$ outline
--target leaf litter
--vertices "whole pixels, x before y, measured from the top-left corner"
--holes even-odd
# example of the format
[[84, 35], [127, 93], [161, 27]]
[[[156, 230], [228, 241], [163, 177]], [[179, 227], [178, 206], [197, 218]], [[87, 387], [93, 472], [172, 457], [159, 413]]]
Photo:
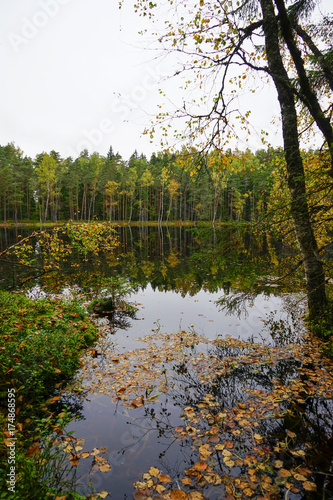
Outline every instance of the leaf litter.
[[[98, 357], [86, 355], [81, 363], [83, 380], [80, 384], [80, 391], [105, 394], [131, 411], [152, 404], [162, 395], [169, 394], [183, 403], [181, 417], [185, 424], [174, 428], [173, 439], [186, 443], [196, 451], [197, 461], [183, 471], [183, 477], [173, 477], [153, 464], [134, 484], [133, 499], [140, 500], [158, 498], [175, 500], [179, 499], [196, 500], [205, 499], [208, 488], [215, 488], [218, 496], [225, 499], [242, 498], [276, 499], [293, 494], [295, 498], [307, 498], [317, 494], [316, 469], [315, 457], [317, 452], [312, 444], [311, 429], [306, 437], [300, 420], [307, 418], [307, 405], [332, 402], [333, 390], [332, 361], [322, 357], [319, 341], [307, 334], [303, 344], [274, 347], [227, 337], [211, 340], [192, 331], [182, 330], [175, 334], [156, 331], [137, 340], [146, 346], [118, 353], [115, 345], [108, 345]], [[80, 459], [93, 458], [92, 471], [110, 472], [111, 466], [101, 455], [107, 448], [83, 451], [84, 440], [73, 441], [62, 445], [68, 453], [72, 464], [76, 466]], [[186, 385], [197, 388], [193, 397], [186, 398], [184, 389]], [[223, 393], [232, 383], [235, 389], [233, 397], [223, 398]], [[328, 419], [333, 417], [328, 408]], [[324, 470], [318, 473], [323, 474], [330, 470]]]

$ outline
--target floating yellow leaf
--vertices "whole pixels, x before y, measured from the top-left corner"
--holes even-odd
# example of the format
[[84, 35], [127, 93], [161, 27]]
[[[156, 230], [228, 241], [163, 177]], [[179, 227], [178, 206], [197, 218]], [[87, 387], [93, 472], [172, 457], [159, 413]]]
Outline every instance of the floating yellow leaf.
[[199, 452], [202, 457], [207, 458], [212, 454], [212, 452], [209, 444], [205, 444], [199, 447]]
[[100, 471], [103, 472], [108, 472], [111, 468], [110, 464], [106, 463], [108, 464], [101, 465], [99, 468]]
[[98, 496], [103, 499], [107, 497], [108, 496], [108, 492], [105, 490], [101, 491], [103, 492], [98, 493]]
[[133, 486], [138, 490], [142, 490], [146, 489], [146, 482], [140, 481], [136, 481], [138, 482], [133, 483]]
[[230, 450], [225, 449], [222, 451], [222, 455], [225, 457], [228, 457], [232, 456], [232, 452], [228, 451]]
[[202, 494], [202, 493], [194, 491], [188, 494], [188, 499], [191, 500], [204, 500], [204, 498]]
[[149, 473], [152, 477], [156, 477], [157, 479], [158, 475], [159, 477], [160, 471], [158, 468], [154, 467], [150, 467], [149, 469]]
[[235, 465], [234, 461], [230, 460], [230, 458], [228, 457], [224, 457], [223, 462], [224, 460], [225, 465], [230, 468], [234, 467]]
[[250, 488], [246, 488], [243, 490], [243, 494], [249, 497], [252, 497], [253, 496], [255, 492]]

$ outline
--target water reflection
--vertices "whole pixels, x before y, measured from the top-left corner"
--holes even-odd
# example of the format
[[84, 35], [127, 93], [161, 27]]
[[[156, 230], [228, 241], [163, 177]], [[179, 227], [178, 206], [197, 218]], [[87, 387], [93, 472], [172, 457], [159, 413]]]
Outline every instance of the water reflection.
[[[285, 498], [289, 489], [288, 499], [323, 498], [331, 492], [332, 455], [331, 448], [333, 418], [331, 365], [322, 364], [318, 355], [311, 346], [307, 349], [295, 349], [292, 345], [276, 348], [226, 338], [210, 341], [193, 333], [182, 331], [176, 336], [159, 333], [145, 337], [146, 353], [138, 343], [137, 355], [132, 356], [129, 350], [120, 357], [116, 346], [110, 349], [104, 360], [88, 362], [83, 387], [89, 388], [86, 398], [82, 398], [84, 420], [70, 423], [69, 429], [86, 438], [85, 451], [106, 446], [108, 450], [104, 454], [111, 466], [111, 472], [104, 474], [95, 470], [93, 457], [80, 461], [78, 484], [88, 492], [90, 481], [97, 491], [104, 489], [111, 492], [115, 499], [131, 498], [134, 483], [153, 466], [171, 476], [173, 484], [181, 486], [183, 492], [199, 491], [208, 499], [222, 499], [231, 489], [242, 498], [242, 491], [238, 489], [237, 477], [249, 483], [254, 493], [260, 494], [260, 484], [271, 485], [277, 498]], [[128, 379], [123, 380], [133, 369], [153, 375], [151, 390], [138, 389], [144, 393], [141, 406], [133, 407], [127, 397], [123, 397], [122, 386], [130, 384]], [[181, 482], [196, 465], [206, 461], [209, 475], [191, 473], [191, 483]], [[317, 492], [304, 494], [302, 485], [305, 481], [316, 486]], [[234, 462], [226, 461], [220, 451], [225, 447]], [[289, 482], [280, 475], [280, 470], [288, 472]], [[202, 458], [203, 448], [209, 450], [209, 456]], [[174, 344], [176, 337], [180, 343], [177, 350]], [[140, 380], [140, 376], [133, 373], [133, 380]]]
[[[33, 278], [24, 286], [47, 293], [73, 293], [91, 298], [101, 290], [106, 281], [119, 277], [139, 288], [127, 299], [139, 308], [134, 319], [125, 316], [123, 325], [105, 323], [105, 338], [86, 356], [75, 387], [62, 392], [62, 404], [69, 404], [79, 417], [69, 425], [68, 430], [85, 439], [84, 448], [76, 470], [78, 491], [109, 491], [114, 499], [132, 498], [135, 483], [153, 466], [170, 475], [174, 484], [188, 492], [198, 490], [209, 500], [225, 498], [230, 491], [242, 498], [243, 492], [236, 480], [247, 483], [255, 496], [259, 495], [259, 484], [277, 498], [301, 499], [329, 497], [333, 488], [328, 479], [332, 473], [332, 396], [325, 392], [332, 384], [329, 366], [323, 366], [316, 351], [298, 350], [302, 312], [296, 290], [300, 290], [301, 276], [293, 275], [293, 282], [274, 282], [274, 278], [286, 273], [295, 263], [293, 251], [267, 235], [256, 237], [248, 231], [232, 227], [217, 229], [173, 227], [167, 228], [118, 228], [121, 244], [115, 253], [107, 253], [83, 263], [77, 255], [64, 264], [60, 273], [40, 275], [41, 269], [37, 267]], [[2, 263], [2, 287], [16, 287], [32, 272], [14, 264]], [[105, 457], [112, 468], [101, 472], [95, 457]], [[197, 462], [206, 461], [209, 473], [195, 474]], [[230, 463], [216, 445], [225, 446], [235, 464]], [[213, 451], [203, 460], [200, 448], [206, 445]], [[290, 476], [281, 476], [280, 470], [290, 471]], [[16, 236], [7, 234], [6, 245]], [[312, 484], [316, 484], [317, 492], [311, 492]], [[182, 482], [183, 478], [191, 479], [191, 484]], [[306, 481], [310, 490], [302, 488]], [[295, 473], [305, 478], [303, 483]], [[193, 469], [190, 476], [184, 471]], [[219, 483], [214, 474], [223, 479]], [[273, 464], [281, 461], [279, 468]]]
[[[246, 291], [251, 290], [253, 283], [258, 283], [258, 277], [263, 275], [278, 276], [287, 272], [297, 256], [293, 256], [291, 249], [279, 244], [268, 236], [256, 236], [246, 229], [226, 226], [218, 229], [175, 227], [168, 228], [136, 227], [121, 227], [117, 229], [121, 244], [116, 251], [95, 256], [91, 255], [88, 262], [83, 262], [79, 255], [73, 254], [69, 260], [63, 262], [59, 273], [43, 273], [41, 264], [38, 260], [38, 248], [36, 247], [36, 265], [34, 269], [18, 265], [13, 256], [5, 253], [0, 260], [2, 274], [1, 283], [2, 288], [16, 288], [29, 277], [33, 277], [25, 286], [41, 285], [46, 289], [54, 292], [62, 290], [66, 286], [73, 287], [77, 286], [86, 292], [96, 287], [101, 276], [105, 277], [119, 275], [139, 284], [144, 289], [149, 283], [153, 290], [165, 291], [173, 290], [182, 295], [195, 295], [198, 291], [203, 290], [213, 293], [223, 289], [226, 294], [237, 290]], [[271, 294], [279, 294], [283, 291], [291, 291], [301, 283], [301, 276], [293, 274], [293, 283], [284, 282], [277, 291], [271, 282], [263, 282], [258, 293], [265, 291]], [[2, 246], [9, 246], [18, 239], [17, 230], [0, 229], [0, 241]], [[32, 231], [21, 227], [20, 234], [24, 238]]]

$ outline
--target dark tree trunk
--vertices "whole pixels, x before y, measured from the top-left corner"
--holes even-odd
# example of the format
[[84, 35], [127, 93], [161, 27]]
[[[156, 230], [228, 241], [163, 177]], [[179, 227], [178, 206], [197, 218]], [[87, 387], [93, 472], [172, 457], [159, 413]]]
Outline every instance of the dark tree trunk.
[[279, 46], [278, 26], [272, 0], [260, 0], [263, 16], [263, 23], [268, 64], [277, 92], [281, 110], [284, 146], [288, 177], [288, 184], [291, 202], [291, 209], [295, 231], [303, 262], [306, 282], [309, 312], [311, 317], [319, 315], [327, 304], [325, 289], [325, 278], [322, 263], [319, 256], [317, 245], [309, 215], [304, 170], [298, 140], [297, 117], [294, 99], [294, 93], [287, 73], [284, 67]]

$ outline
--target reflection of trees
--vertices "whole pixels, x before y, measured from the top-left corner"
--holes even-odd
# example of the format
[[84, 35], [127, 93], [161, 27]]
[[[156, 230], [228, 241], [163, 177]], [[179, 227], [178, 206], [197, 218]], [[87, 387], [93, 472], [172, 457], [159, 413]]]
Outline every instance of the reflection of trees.
[[[50, 291], [57, 292], [66, 286], [71, 287], [77, 286], [85, 292], [98, 285], [98, 276], [106, 277], [119, 275], [139, 284], [144, 288], [149, 284], [156, 290], [173, 290], [179, 293], [195, 295], [201, 288], [214, 293], [222, 288], [228, 291], [237, 289], [241, 291], [253, 291], [253, 284], [258, 281], [258, 276], [267, 274], [278, 275], [289, 266], [278, 253], [273, 241], [267, 246], [263, 244], [265, 238], [251, 233], [248, 229], [225, 226], [217, 229], [194, 227], [157, 227], [140, 226], [138, 227], [122, 227], [118, 229], [121, 244], [117, 250], [90, 256], [85, 263], [78, 254], [74, 254], [67, 262], [63, 262], [58, 272], [38, 278], [38, 271], [32, 283], [47, 287]], [[27, 275], [31, 270], [13, 266], [9, 271], [3, 263], [4, 275], [7, 275], [6, 283], [19, 283], [17, 279]], [[279, 293], [283, 289], [279, 286]], [[269, 291], [274, 293], [274, 288]]]
[[[212, 373], [212, 377], [204, 380], [189, 360], [173, 366], [172, 389], [174, 403], [181, 408], [193, 407], [200, 422], [195, 425], [205, 433], [213, 423], [217, 424], [221, 420], [218, 416], [221, 411], [226, 411], [228, 415], [220, 430], [222, 441], [229, 440], [233, 442], [236, 454], [243, 458], [252, 452], [253, 444], [251, 436], [254, 432], [264, 437], [267, 452], [271, 457], [271, 462], [278, 458], [284, 462], [284, 467], [288, 469], [306, 466], [310, 468], [318, 489], [316, 498], [326, 498], [325, 494], [333, 493], [331, 478], [333, 469], [333, 399], [324, 399], [319, 396], [307, 396], [306, 383], [314, 383], [305, 375], [300, 375], [300, 369], [305, 368], [315, 369], [291, 357], [270, 362], [251, 359], [251, 348], [246, 350], [235, 347], [216, 346], [209, 354], [208, 358], [214, 354], [224, 365], [227, 361], [228, 369], [222, 376]], [[239, 404], [255, 407], [252, 420], [239, 439], [232, 432], [234, 427], [231, 415], [237, 415]], [[284, 399], [277, 394], [270, 400], [270, 394], [276, 392], [276, 387], [291, 387], [300, 383], [304, 384], [304, 389], [290, 395]], [[295, 437], [289, 440], [287, 446], [274, 455], [273, 450], [277, 450], [280, 443], [287, 443], [287, 429], [295, 432]], [[306, 451], [305, 465], [303, 458], [294, 456], [291, 451], [299, 449]], [[207, 410], [204, 414], [200, 409], [207, 400], [207, 394], [211, 395], [211, 405], [207, 403]], [[251, 391], [261, 391], [264, 397], [252, 395]], [[215, 462], [216, 473], [221, 469], [221, 463]], [[241, 473], [246, 474], [246, 467], [240, 466]], [[280, 403], [274, 405], [275, 399]], [[273, 474], [273, 468], [269, 472]]]
[[[265, 238], [253, 234], [249, 235], [249, 231], [244, 229], [224, 227], [218, 229], [170, 227], [157, 229], [149, 227], [130, 229], [134, 236], [132, 242], [128, 235], [128, 228], [120, 228], [120, 238], [123, 243], [119, 260], [118, 269], [139, 283], [144, 288], [150, 283], [153, 289], [164, 290], [173, 290], [180, 293], [194, 295], [202, 288], [211, 292], [215, 292], [222, 288], [229, 291], [236, 287], [241, 290], [252, 290], [254, 282], [258, 281], [258, 276], [265, 274], [282, 274], [283, 265], [285, 270], [285, 262], [282, 266], [281, 256], [277, 254], [277, 249], [273, 241], [268, 246], [264, 244]], [[262, 289], [267, 289], [267, 285], [263, 284]], [[271, 293], [275, 292], [274, 288], [270, 288]], [[279, 293], [283, 289], [279, 286]], [[149, 268], [150, 273], [145, 272]], [[130, 254], [126, 253], [129, 248]]]

